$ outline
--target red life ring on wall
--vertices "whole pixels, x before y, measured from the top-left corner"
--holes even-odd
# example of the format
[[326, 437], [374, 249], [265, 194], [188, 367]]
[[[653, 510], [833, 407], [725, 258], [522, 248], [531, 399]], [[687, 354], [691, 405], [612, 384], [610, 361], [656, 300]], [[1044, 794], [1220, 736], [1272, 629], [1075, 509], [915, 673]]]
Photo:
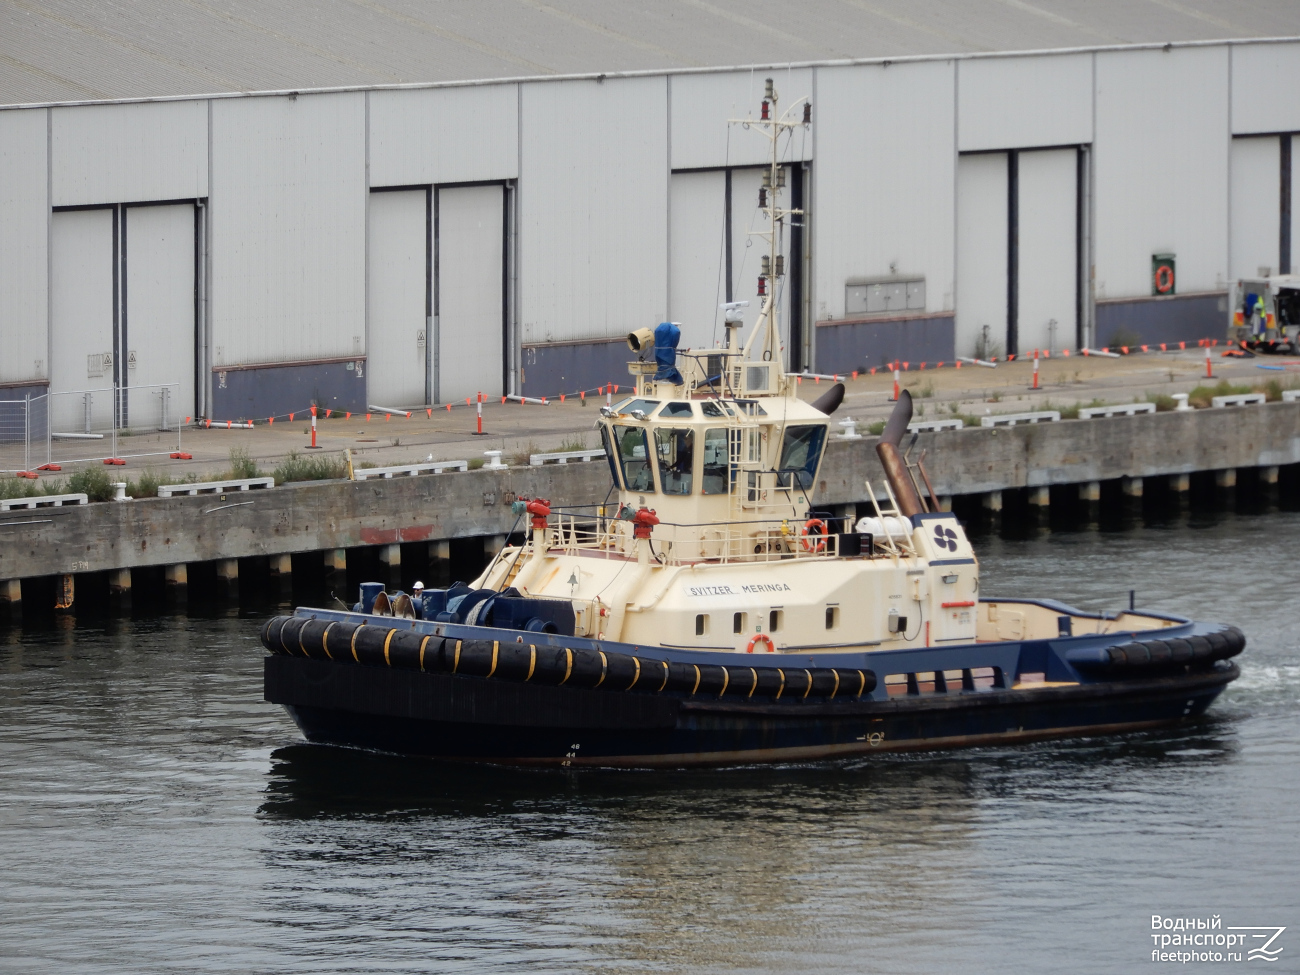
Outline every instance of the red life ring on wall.
[[766, 652], [771, 653], [775, 652], [775, 647], [773, 641], [765, 634], [760, 632], [750, 639], [746, 649], [746, 653], [753, 653], [756, 645], [759, 641], [763, 641], [767, 646]]
[[826, 544], [827, 525], [822, 519], [814, 518], [807, 521], [802, 530], [802, 543], [805, 550], [809, 552], [821, 552], [825, 550]]
[[1170, 293], [1174, 285], [1174, 273], [1172, 268], [1167, 265], [1162, 265], [1156, 268], [1154, 283], [1157, 293], [1162, 294]]

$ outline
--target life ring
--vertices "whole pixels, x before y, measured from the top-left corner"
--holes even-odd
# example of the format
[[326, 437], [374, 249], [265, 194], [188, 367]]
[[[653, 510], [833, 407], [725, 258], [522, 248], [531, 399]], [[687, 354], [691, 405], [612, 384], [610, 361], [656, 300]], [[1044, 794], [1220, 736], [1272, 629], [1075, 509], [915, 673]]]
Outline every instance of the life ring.
[[773, 642], [768, 635], [760, 632], [750, 639], [746, 648], [746, 653], [753, 653], [756, 645], [759, 641], [763, 641], [767, 646], [766, 652], [771, 653], [775, 652], [775, 647]]
[[1167, 265], [1161, 265], [1156, 269], [1155, 276], [1155, 288], [1158, 294], [1166, 294], [1172, 290], [1174, 283], [1174, 273], [1172, 268]]
[[[809, 552], [821, 552], [825, 550], [826, 544], [827, 525], [822, 519], [812, 518], [806, 522], [802, 530], [802, 543], [805, 550]], [[815, 536], [817, 536], [815, 542], [812, 538], [814, 528], [816, 529]]]

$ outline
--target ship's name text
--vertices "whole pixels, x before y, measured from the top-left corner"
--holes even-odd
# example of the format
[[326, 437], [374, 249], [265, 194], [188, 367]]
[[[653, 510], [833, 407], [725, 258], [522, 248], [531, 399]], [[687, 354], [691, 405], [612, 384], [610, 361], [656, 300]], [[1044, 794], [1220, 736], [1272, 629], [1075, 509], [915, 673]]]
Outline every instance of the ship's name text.
[[741, 595], [791, 591], [791, 587], [784, 583], [770, 583], [768, 584], [747, 584], [734, 587], [725, 585], [686, 587], [685, 592], [690, 597], [713, 596], [736, 596]]

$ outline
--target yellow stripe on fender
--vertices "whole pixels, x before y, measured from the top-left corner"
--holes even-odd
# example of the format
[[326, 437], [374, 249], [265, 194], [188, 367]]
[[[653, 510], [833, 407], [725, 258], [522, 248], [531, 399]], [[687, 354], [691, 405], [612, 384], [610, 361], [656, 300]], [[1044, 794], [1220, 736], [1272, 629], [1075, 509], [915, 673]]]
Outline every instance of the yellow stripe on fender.
[[327, 643], [328, 634], [332, 627], [337, 624], [337, 621], [332, 621], [327, 626], [322, 635], [322, 648], [326, 654], [327, 658], [332, 660], [332, 656], [330, 653]]
[[535, 669], [536, 657], [536, 650], [535, 645], [530, 645], [530, 663], [527, 675], [524, 680], [526, 682], [531, 679]]
[[359, 662], [359, 658], [357, 654], [356, 643], [357, 637], [364, 624], [357, 626], [352, 635], [350, 647], [355, 662]]
[[565, 647], [566, 659], [566, 671], [564, 677], [558, 684], [562, 685], [568, 680], [571, 675], [572, 669], [573, 654], [571, 650]]
[[494, 641], [491, 665], [490, 669], [486, 676], [490, 678], [497, 668], [499, 649], [499, 641]]
[[725, 694], [729, 684], [729, 670], [726, 666], [722, 666], [724, 677], [723, 684], [718, 696], [720, 699]]
[[423, 638], [420, 646], [419, 655], [419, 669], [424, 672], [424, 663], [425, 651], [427, 644], [431, 638], [431, 636], [427, 636]]
[[784, 690], [785, 684], [785, 677], [783, 669], [778, 668], [778, 672], [780, 679], [779, 687], [774, 699], [779, 700]]
[[598, 651], [602, 664], [602, 669], [600, 677], [596, 684], [592, 687], [599, 687], [603, 682], [607, 675], [607, 659], [606, 654], [602, 651]]
[[389, 654], [389, 648], [392, 638], [396, 631], [395, 629], [390, 629], [385, 639], [383, 647], [384, 657], [386, 664], [391, 668], [391, 662]]
[[631, 682], [625, 690], [629, 690], [637, 684], [641, 673], [639, 658], [633, 655], [634, 667], [635, 667], [634, 676]]
[[457, 672], [462, 648], [462, 641], [458, 640], [456, 643], [452, 672], [453, 674]]

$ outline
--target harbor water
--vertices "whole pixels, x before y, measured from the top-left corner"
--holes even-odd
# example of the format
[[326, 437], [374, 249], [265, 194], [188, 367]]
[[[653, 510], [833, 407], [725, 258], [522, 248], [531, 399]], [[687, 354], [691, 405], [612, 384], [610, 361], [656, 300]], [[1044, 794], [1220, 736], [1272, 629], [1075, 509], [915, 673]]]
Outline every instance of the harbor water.
[[1152, 915], [1238, 927], [1287, 925], [1275, 970], [1300, 971], [1300, 541], [1300, 513], [1272, 513], [1104, 533], [1055, 533], [1026, 540], [978, 539], [984, 595], [1049, 595], [1091, 610], [1141, 606], [1240, 624], [1249, 638], [1240, 677], [1202, 719], [1178, 729], [1009, 747], [894, 755], [806, 765], [687, 771], [527, 771], [459, 766], [306, 745], [282, 709], [262, 703], [259, 623], [275, 606], [205, 615], [57, 618], [0, 630], [0, 968], [8, 972], [168, 972], [1131, 972], [1149, 963], [1167, 929], [1153, 930]]

